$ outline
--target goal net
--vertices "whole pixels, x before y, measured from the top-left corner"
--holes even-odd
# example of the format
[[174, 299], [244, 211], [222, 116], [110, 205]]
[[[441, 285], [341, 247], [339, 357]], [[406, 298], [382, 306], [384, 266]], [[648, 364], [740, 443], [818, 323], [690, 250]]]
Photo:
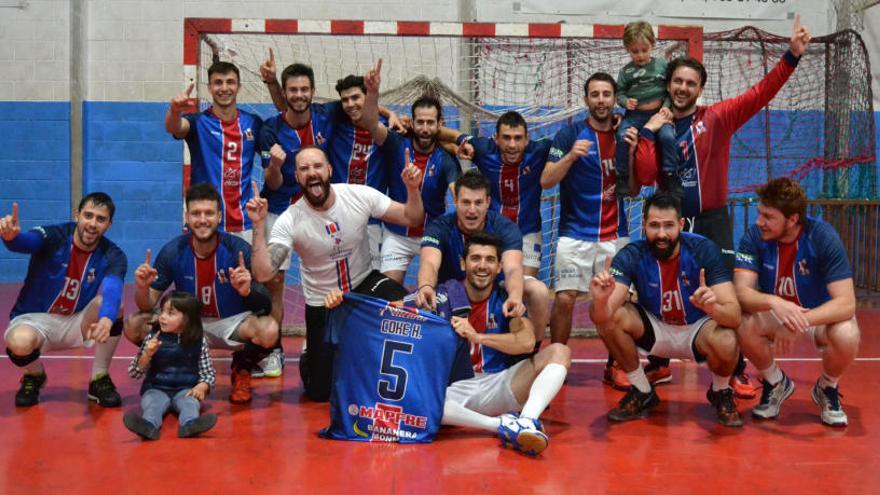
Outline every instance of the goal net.
[[[614, 75], [630, 60], [621, 42], [623, 26], [600, 26], [371, 22], [187, 19], [184, 54], [187, 77], [196, 82], [201, 106], [209, 105], [206, 69], [216, 59], [231, 61], [242, 70], [242, 88], [238, 99], [241, 106], [266, 118], [276, 113], [258, 71], [272, 47], [279, 70], [294, 61], [309, 64], [316, 72], [316, 102], [335, 99], [335, 81], [349, 74], [363, 75], [380, 58], [384, 59], [382, 104], [405, 114], [414, 100], [426, 92], [442, 100], [445, 125], [479, 135], [492, 136], [497, 116], [514, 109], [526, 117], [532, 138], [552, 137], [559, 128], [585, 118], [583, 100], [585, 79], [598, 70]], [[875, 192], [873, 169], [873, 125], [866, 56], [858, 35], [851, 32], [816, 39], [792, 79], [772, 104], [738, 133], [733, 144], [730, 178], [731, 191], [746, 195], [769, 177], [788, 173], [810, 183], [812, 195], [861, 195]], [[702, 103], [709, 104], [739, 94], [757, 81], [782, 57], [788, 39], [749, 29], [703, 35], [701, 28], [658, 26], [655, 54], [669, 58], [687, 54], [704, 59], [709, 75]], [[555, 188], [545, 191], [542, 204], [544, 247], [540, 277], [552, 287], [559, 196]], [[301, 326], [303, 301], [296, 258], [287, 280], [285, 326]], [[641, 200], [627, 202], [632, 237], [640, 237]], [[590, 326], [583, 304], [575, 313], [575, 326]], [[411, 268], [406, 282], [414, 284], [415, 266]], [[837, 77], [837, 71], [848, 71], [846, 77]], [[845, 104], [834, 97], [845, 94]]]

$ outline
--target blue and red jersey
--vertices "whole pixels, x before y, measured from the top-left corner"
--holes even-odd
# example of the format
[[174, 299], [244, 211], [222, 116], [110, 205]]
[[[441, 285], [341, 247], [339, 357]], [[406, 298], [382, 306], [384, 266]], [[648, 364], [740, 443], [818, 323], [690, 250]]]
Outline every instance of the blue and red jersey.
[[[441, 263], [438, 273], [437, 282], [441, 283], [450, 280], [463, 280], [466, 276], [460, 264], [464, 251], [464, 247], [467, 237], [458, 227], [455, 211], [435, 218], [427, 227], [421, 242], [421, 247], [432, 247], [441, 251]], [[487, 214], [484, 230], [500, 237], [502, 241], [501, 254], [509, 250], [522, 250], [522, 235], [515, 223], [497, 213], [490, 210]]]
[[250, 246], [246, 241], [225, 232], [218, 232], [219, 237], [215, 251], [203, 259], [195, 255], [192, 245], [192, 237], [190, 233], [182, 235], [165, 244], [156, 259], [154, 266], [159, 275], [150, 287], [163, 293], [173, 282], [175, 290], [187, 292], [196, 296], [202, 304], [202, 317], [226, 318], [249, 310], [244, 298], [233, 287], [229, 281], [228, 271], [238, 266], [239, 252], [243, 253], [246, 267], [250, 270]]
[[524, 151], [524, 155], [520, 163], [514, 164], [504, 163], [499, 149], [492, 138], [476, 137], [471, 140], [474, 150], [474, 164], [492, 183], [491, 195], [492, 199], [491, 210], [499, 212], [518, 225], [524, 235], [541, 231], [541, 199], [542, 189], [540, 183], [540, 178], [547, 161], [552, 141], [546, 138], [530, 140]]
[[711, 240], [696, 234], [680, 232], [680, 253], [666, 260], [659, 260], [652, 254], [648, 242], [643, 239], [631, 242], [615, 255], [612, 262], [611, 273], [617, 282], [627, 286], [634, 285], [638, 294], [638, 304], [663, 322], [674, 325], [691, 324], [706, 316], [704, 312], [691, 304], [690, 297], [699, 287], [701, 269], [705, 269], [706, 284], [710, 287], [722, 283], [731, 281], [731, 276], [722, 259], [720, 248]]
[[[684, 193], [682, 206], [684, 217], [694, 217], [703, 212], [726, 206], [728, 193], [730, 150], [730, 142], [734, 133], [773, 99], [794, 71], [799, 60], [790, 52], [786, 52], [781, 61], [758, 83], [739, 96], [716, 103], [710, 106], [698, 106], [695, 114], [674, 121], [679, 157], [679, 173]], [[640, 132], [634, 165], [634, 173], [639, 184], [649, 185], [655, 182], [660, 166], [655, 134], [644, 127]]]
[[187, 114], [183, 116], [190, 123], [190, 130], [185, 139], [190, 151], [191, 163], [191, 184], [210, 183], [216, 188], [223, 198], [221, 228], [232, 233], [251, 229], [252, 225], [245, 212], [245, 205], [252, 195], [251, 176], [254, 160], [258, 150], [257, 141], [262, 124], [260, 118], [253, 114], [239, 109], [235, 118], [227, 122], [222, 121], [209, 109], [197, 114]]
[[259, 134], [259, 144], [262, 151], [263, 163], [268, 166], [270, 159], [269, 150], [276, 144], [280, 144], [287, 156], [280, 169], [283, 179], [282, 187], [272, 190], [265, 184], [260, 195], [268, 200], [269, 213], [280, 214], [291, 204], [300, 198], [302, 194], [301, 189], [295, 178], [295, 157], [301, 148], [312, 145], [317, 146], [326, 152], [329, 145], [329, 140], [333, 129], [330, 120], [325, 112], [325, 105], [312, 103], [310, 107], [311, 118], [307, 125], [299, 129], [294, 129], [285, 121], [283, 112], [266, 120], [263, 125]]
[[557, 162], [569, 152], [577, 140], [587, 140], [593, 143], [586, 155], [576, 160], [560, 183], [560, 195], [559, 236], [590, 242], [609, 241], [628, 235], [626, 213], [622, 201], [615, 193], [616, 180], [615, 157], [615, 135], [613, 131], [596, 131], [585, 120], [567, 127], [558, 132], [553, 141], [549, 156], [550, 161]]
[[103, 236], [93, 251], [82, 250], [74, 244], [73, 239], [76, 223], [70, 223], [37, 227], [20, 235], [12, 241], [3, 242], [12, 251], [31, 254], [25, 281], [10, 314], [10, 318], [29, 313], [50, 313], [62, 315], [71, 315], [82, 311], [99, 293], [101, 286], [102, 302], [98, 316], [116, 319], [121, 301], [123, 281], [127, 270], [127, 260], [125, 254], [111, 241]]
[[758, 287], [761, 292], [776, 295], [805, 308], [816, 308], [831, 299], [826, 286], [832, 282], [853, 278], [853, 272], [841, 240], [834, 228], [824, 221], [808, 217], [797, 240], [791, 243], [784, 243], [762, 240], [758, 226], [752, 225], [741, 240], [736, 257], [736, 270], [748, 270], [758, 274]]
[[433, 219], [445, 213], [446, 209], [445, 199], [450, 185], [461, 175], [461, 169], [458, 160], [438, 146], [429, 154], [424, 154], [414, 151], [411, 138], [405, 138], [393, 131], [389, 131], [385, 146], [392, 146], [398, 150], [389, 168], [390, 175], [389, 179], [388, 194], [391, 199], [405, 204], [407, 200], [407, 193], [406, 188], [400, 176], [405, 167], [404, 152], [409, 150], [412, 163], [421, 171], [422, 177], [421, 192], [423, 205], [425, 212], [425, 219], [422, 225], [417, 227], [408, 227], [386, 222], [384, 227], [393, 233], [409, 237], [420, 237], [424, 234], [425, 228]]
[[[326, 113], [331, 120], [333, 131], [329, 146], [329, 157], [333, 170], [331, 181], [335, 183], [343, 183], [367, 185], [385, 194], [388, 187], [388, 177], [391, 160], [395, 159], [397, 150], [388, 139], [381, 147], [374, 142], [369, 131], [356, 127], [342, 109], [340, 102], [334, 102], [327, 105]], [[383, 123], [387, 122], [380, 118]]]

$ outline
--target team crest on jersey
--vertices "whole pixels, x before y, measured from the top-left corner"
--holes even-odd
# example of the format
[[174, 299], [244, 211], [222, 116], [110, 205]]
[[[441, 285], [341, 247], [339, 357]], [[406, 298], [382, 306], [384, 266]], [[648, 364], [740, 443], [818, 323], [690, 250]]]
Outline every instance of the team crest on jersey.
[[685, 287], [689, 287], [690, 286], [690, 282], [686, 272], [682, 271], [680, 275], [680, 281], [681, 285]]
[[94, 283], [96, 277], [95, 272], [95, 268], [90, 268], [87, 275], [86, 280], [88, 284]]
[[497, 322], [496, 322], [494, 314], [490, 313], [488, 316], [487, 326], [487, 330], [490, 329], [497, 329]]
[[806, 259], [803, 259], [798, 262], [797, 268], [798, 266], [798, 272], [801, 276], [805, 276], [810, 275], [810, 271], [807, 265]]
[[524, 176], [529, 174], [531, 170], [530, 171], [530, 166], [526, 165], [522, 170], [522, 175]]
[[432, 165], [427, 169], [426, 174], [428, 177], [432, 177], [435, 175], [436, 175], [435, 167], [436, 166]]
[[415, 439], [418, 435], [414, 432], [400, 429], [404, 426], [423, 430], [427, 428], [428, 417], [405, 413], [402, 407], [380, 403], [376, 403], [372, 407], [363, 405], [349, 404], [347, 409], [349, 414], [356, 417], [352, 427], [354, 433], [358, 436], [371, 439], [369, 441], [398, 442], [402, 439]]
[[701, 120], [697, 122], [696, 122], [694, 126], [696, 136], [703, 134], [707, 130], [705, 125], [703, 121]]
[[314, 140], [317, 145], [323, 145], [326, 141], [326, 140], [322, 133], [321, 134], [320, 130], [316, 136], [314, 136]]
[[247, 141], [252, 141], [254, 140], [254, 136], [250, 127], [245, 130], [245, 137]]
[[342, 242], [339, 236], [341, 230], [338, 222], [330, 222], [325, 225], [325, 230], [330, 236], [333, 240], [334, 244], [338, 246]]

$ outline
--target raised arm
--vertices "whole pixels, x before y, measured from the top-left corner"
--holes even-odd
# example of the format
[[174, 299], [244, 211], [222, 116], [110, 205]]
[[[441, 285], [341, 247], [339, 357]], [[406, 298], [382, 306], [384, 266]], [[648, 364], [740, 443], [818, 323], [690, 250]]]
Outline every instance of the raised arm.
[[246, 206], [247, 214], [253, 224], [253, 241], [251, 257], [251, 268], [255, 279], [259, 282], [265, 282], [272, 279], [283, 263], [290, 255], [291, 247], [277, 243], [267, 244], [265, 232], [265, 222], [268, 212], [268, 203], [266, 199], [260, 197], [256, 182], [251, 182], [254, 190], [254, 195], [248, 202]]
[[267, 86], [272, 102], [278, 111], [283, 112], [287, 109], [287, 102], [283, 95], [283, 91], [277, 79], [277, 72], [273, 49], [270, 47], [268, 50], [268, 58], [263, 62], [259, 68], [262, 80]]
[[190, 96], [194, 88], [194, 83], [191, 83], [186, 90], [178, 94], [171, 100], [169, 108], [166, 114], [165, 123], [166, 130], [175, 137], [179, 139], [186, 137], [190, 129], [189, 121], [181, 117], [182, 112], [189, 106]]
[[375, 66], [370, 69], [364, 77], [364, 81], [367, 91], [364, 105], [363, 116], [363, 125], [370, 133], [373, 140], [376, 144], [381, 146], [386, 140], [388, 131], [387, 127], [379, 121], [379, 109], [378, 100], [379, 90], [381, 83], [381, 74], [382, 60], [380, 57]]
[[[555, 162], [548, 160], [540, 178], [540, 184], [543, 189], [548, 189], [553, 187], [563, 180], [569, 171], [572, 165], [581, 157], [586, 156], [593, 144], [590, 140], [576, 140], [569, 151]], [[550, 156], [553, 157], [555, 153], [561, 153], [561, 150], [556, 149], [554, 145]]]
[[405, 226], [414, 227], [422, 226], [425, 217], [420, 188], [421, 186], [422, 176], [420, 171], [411, 161], [408, 147], [404, 152], [404, 157], [406, 165], [401, 174], [401, 178], [407, 190], [407, 202], [403, 204], [393, 200], [381, 220]]

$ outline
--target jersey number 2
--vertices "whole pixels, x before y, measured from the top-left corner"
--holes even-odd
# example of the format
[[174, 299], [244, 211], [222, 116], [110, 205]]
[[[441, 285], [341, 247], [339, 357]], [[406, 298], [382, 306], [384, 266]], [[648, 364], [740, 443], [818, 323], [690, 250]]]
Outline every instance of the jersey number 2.
[[405, 396], [408, 377], [406, 369], [393, 363], [395, 353], [399, 352], [411, 355], [414, 344], [388, 340], [384, 342], [382, 356], [380, 373], [385, 377], [393, 377], [393, 380], [385, 379], [380, 379], [378, 383], [378, 395], [384, 399], [391, 401], [399, 401]]

